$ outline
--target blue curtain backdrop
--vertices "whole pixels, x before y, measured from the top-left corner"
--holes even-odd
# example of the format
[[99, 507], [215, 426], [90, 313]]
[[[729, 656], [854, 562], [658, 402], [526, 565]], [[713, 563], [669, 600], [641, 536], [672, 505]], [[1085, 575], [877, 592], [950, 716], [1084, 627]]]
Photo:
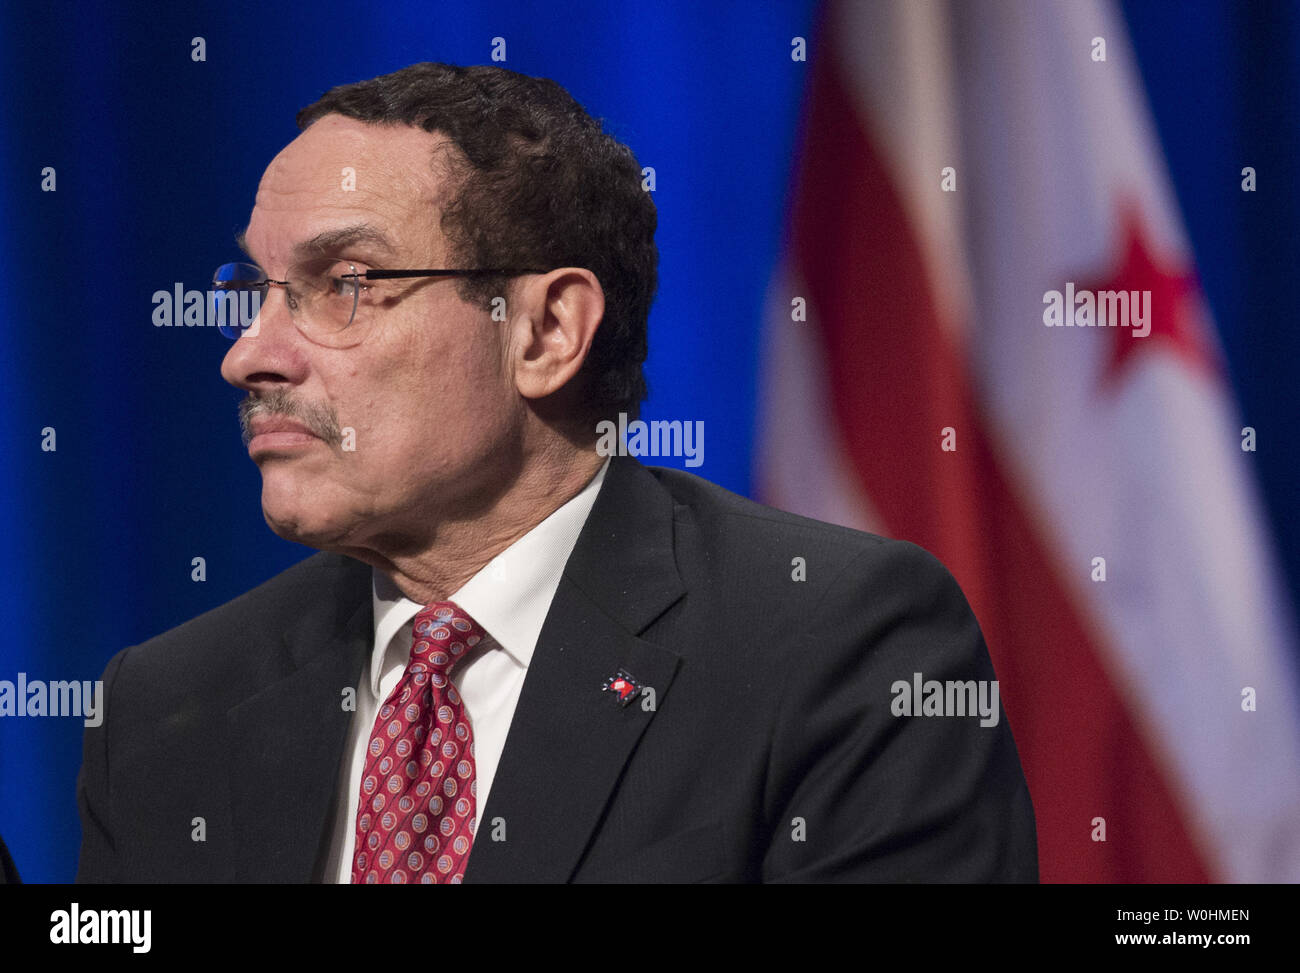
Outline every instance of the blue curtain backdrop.
[[[260, 174], [271, 157], [296, 134], [294, 113], [334, 84], [370, 77], [421, 60], [489, 64], [493, 37], [506, 39], [506, 68], [556, 78], [656, 171], [662, 286], [652, 317], [647, 416], [705, 421], [704, 476], [738, 492], [749, 493], [761, 308], [778, 246], [805, 67], [789, 58], [791, 37], [812, 35], [816, 2], [623, 4], [608, 1], [358, 4], [318, 0], [309, 5], [136, 3], [123, 11], [53, 3], [5, 5], [0, 33], [0, 172], [3, 335], [0, 498], [7, 510], [0, 563], [5, 629], [0, 639], [0, 679], [97, 679], [110, 655], [228, 600], [312, 552], [272, 536], [259, 511], [260, 478], [240, 443], [234, 407], [240, 395], [217, 375], [226, 342], [213, 329], [153, 328], [151, 294], [177, 284], [204, 289], [215, 264], [234, 257], [233, 236], [246, 222]], [[1298, 473], [1293, 369], [1300, 340], [1292, 324], [1291, 282], [1298, 255], [1297, 14], [1289, 3], [1124, 4], [1177, 188], [1247, 420], [1260, 430], [1259, 469], [1294, 591], [1300, 574], [1300, 528], [1291, 517]], [[0, 828], [26, 881], [71, 881], [80, 837], [73, 793], [83, 731], [79, 719], [0, 719]], [[1260, 192], [1246, 197], [1236, 187], [1242, 165], [1258, 168]], [[191, 558], [207, 561], [207, 581], [191, 581]], [[40, 191], [44, 166], [56, 170], [57, 191]], [[206, 62], [190, 59], [195, 36], [206, 41]], [[55, 429], [57, 451], [40, 449], [46, 427]]]

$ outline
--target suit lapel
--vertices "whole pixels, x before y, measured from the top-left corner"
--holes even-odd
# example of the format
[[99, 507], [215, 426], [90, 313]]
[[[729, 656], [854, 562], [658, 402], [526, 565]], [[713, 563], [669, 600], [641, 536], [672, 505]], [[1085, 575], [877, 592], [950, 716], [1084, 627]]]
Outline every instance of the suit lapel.
[[[638, 462], [615, 458], [567, 565], [533, 656], [486, 807], [479, 814], [479, 826], [465, 875], [467, 882], [563, 882], [572, 877], [628, 759], [666, 696], [680, 661], [676, 653], [638, 637], [642, 631], [685, 593], [673, 559], [673, 507], [671, 497]], [[621, 669], [654, 692], [654, 708], [639, 694], [624, 706], [602, 686]]]
[[318, 610], [300, 618], [271, 652], [280, 651], [286, 676], [230, 709], [227, 714], [231, 743], [229, 782], [235, 843], [235, 882], [306, 882], [320, 877], [316, 874], [337, 791], [340, 764], [351, 712], [342, 709], [344, 687], [356, 687], [373, 638], [369, 567], [348, 561], [339, 599], [322, 598]]

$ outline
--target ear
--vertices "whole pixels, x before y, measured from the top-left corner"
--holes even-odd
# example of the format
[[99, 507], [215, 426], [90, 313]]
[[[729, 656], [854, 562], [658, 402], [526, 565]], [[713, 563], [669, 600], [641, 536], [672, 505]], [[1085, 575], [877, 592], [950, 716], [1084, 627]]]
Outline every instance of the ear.
[[513, 299], [515, 307], [506, 309], [509, 325], [508, 356], [517, 389], [524, 398], [541, 399], [563, 388], [579, 371], [587, 355], [606, 308], [603, 290], [595, 275], [585, 268], [565, 267], [517, 283]]

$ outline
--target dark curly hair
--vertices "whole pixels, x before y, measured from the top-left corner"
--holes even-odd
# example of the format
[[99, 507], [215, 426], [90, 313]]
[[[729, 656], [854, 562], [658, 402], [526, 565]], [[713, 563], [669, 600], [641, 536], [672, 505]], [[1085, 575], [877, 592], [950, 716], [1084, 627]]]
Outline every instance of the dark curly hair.
[[[464, 267], [584, 267], [595, 274], [605, 294], [606, 310], [580, 374], [583, 419], [612, 418], [622, 411], [634, 418], [647, 391], [641, 368], [647, 354], [647, 321], [657, 285], [656, 207], [643, 188], [641, 168], [630, 149], [612, 137], [557, 83], [495, 67], [419, 63], [380, 77], [334, 88], [296, 115], [301, 130], [331, 112], [369, 123], [410, 125], [445, 135], [459, 151], [439, 160], [453, 178], [440, 224], [455, 260]], [[505, 279], [462, 278], [457, 281], [460, 297], [487, 310], [493, 296], [505, 293]]]

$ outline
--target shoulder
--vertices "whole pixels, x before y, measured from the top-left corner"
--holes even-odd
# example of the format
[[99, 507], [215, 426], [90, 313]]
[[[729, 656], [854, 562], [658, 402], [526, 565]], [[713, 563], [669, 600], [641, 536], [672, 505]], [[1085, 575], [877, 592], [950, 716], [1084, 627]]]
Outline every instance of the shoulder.
[[[777, 681], [792, 692], [801, 681], [809, 699], [826, 698], [828, 678], [837, 685], [877, 686], [894, 682], [896, 672], [933, 671], [987, 673], [988, 656], [976, 617], [955, 578], [940, 560], [918, 545], [795, 515], [756, 503], [692, 475], [668, 469], [647, 469], [672, 498], [674, 510], [674, 559], [695, 616], [703, 626], [721, 626], [705, 652], [726, 655], [756, 671], [785, 674]], [[790, 651], [805, 662], [795, 677], [789, 664]]]
[[322, 632], [338, 629], [370, 597], [370, 567], [348, 557], [322, 552], [309, 557], [237, 597], [144, 642], [122, 650], [107, 664], [106, 675], [114, 684], [114, 696], [143, 699], [167, 697], [174, 703], [178, 694], [189, 692], [209, 694], [237, 694], [251, 679], [275, 666], [286, 634], [293, 626], [316, 623]]
[[255, 635], [265, 636], [268, 625], [282, 624], [329, 606], [354, 605], [363, 590], [369, 595], [371, 571], [369, 567], [353, 559], [322, 551], [307, 558], [237, 597], [139, 645], [136, 652], [142, 658], [165, 653], [179, 645], [200, 645]]
[[913, 592], [927, 599], [959, 592], [951, 574], [935, 556], [913, 543], [812, 519], [758, 503], [692, 474], [668, 468], [645, 467], [673, 499], [677, 529], [691, 532], [710, 555], [731, 564], [767, 562], [778, 555], [792, 574], [801, 568], [808, 581], [828, 598], [841, 592], [851, 594], [865, 585], [878, 591], [882, 587]]

